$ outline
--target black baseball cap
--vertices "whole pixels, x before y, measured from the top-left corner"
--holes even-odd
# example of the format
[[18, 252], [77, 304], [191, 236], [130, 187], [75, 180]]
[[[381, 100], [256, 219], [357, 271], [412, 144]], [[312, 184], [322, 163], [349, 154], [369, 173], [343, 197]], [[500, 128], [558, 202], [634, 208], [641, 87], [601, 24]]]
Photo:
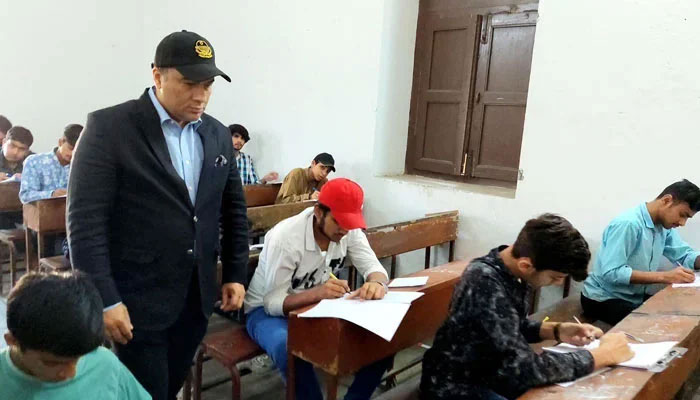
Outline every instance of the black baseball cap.
[[334, 159], [332, 155], [328, 153], [320, 153], [312, 160], [323, 165], [329, 167], [329, 169], [335, 172], [336, 170], [334, 166]]
[[157, 47], [154, 62], [152, 66], [163, 68], [174, 68], [179, 72], [187, 79], [196, 82], [200, 82], [208, 80], [216, 76], [220, 76], [231, 83], [230, 77], [216, 67], [214, 49], [206, 39], [196, 33], [184, 30], [179, 32], [175, 32], [170, 34], [160, 41]]

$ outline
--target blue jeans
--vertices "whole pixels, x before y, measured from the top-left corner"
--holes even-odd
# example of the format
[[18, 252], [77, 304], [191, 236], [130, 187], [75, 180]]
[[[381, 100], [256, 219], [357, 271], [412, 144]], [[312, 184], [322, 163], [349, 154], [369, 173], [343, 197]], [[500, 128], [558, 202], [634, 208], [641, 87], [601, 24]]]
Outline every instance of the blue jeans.
[[[253, 340], [261, 346], [272, 359], [286, 382], [287, 372], [287, 345], [288, 323], [287, 318], [270, 316], [265, 312], [263, 307], [259, 307], [247, 314], [246, 327], [247, 331]], [[361, 369], [356, 373], [355, 378], [346, 395], [344, 400], [368, 400], [379, 384], [384, 373], [391, 365], [393, 357], [389, 357]], [[312, 364], [297, 358], [295, 366], [295, 381], [296, 398], [302, 400], [324, 400], [321, 392], [319, 383]]]

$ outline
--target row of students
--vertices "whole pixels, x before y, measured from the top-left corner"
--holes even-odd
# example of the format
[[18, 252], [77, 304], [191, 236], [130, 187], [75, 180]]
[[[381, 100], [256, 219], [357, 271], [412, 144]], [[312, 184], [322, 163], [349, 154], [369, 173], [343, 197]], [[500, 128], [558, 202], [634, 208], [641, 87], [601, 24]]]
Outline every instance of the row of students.
[[[282, 183], [275, 204], [290, 203], [311, 200], [317, 200], [322, 187], [328, 181], [327, 177], [331, 172], [335, 172], [335, 161], [332, 155], [324, 152], [317, 155], [311, 162], [310, 166], [306, 168], [296, 168], [289, 172]], [[251, 140], [248, 130], [240, 124], [233, 124], [228, 126], [232, 139], [237, 166], [243, 185], [265, 184], [279, 179], [279, 174], [273, 171], [267, 174], [260, 179], [257, 175], [252, 157], [241, 150]]]
[[[564, 218], [549, 213], [528, 221], [512, 245], [494, 248], [486, 255], [471, 261], [455, 290], [447, 319], [438, 331], [431, 349], [425, 353], [420, 389], [422, 399], [472, 399], [499, 400], [516, 398], [532, 387], [577, 379], [598, 369], [629, 360], [633, 354], [623, 333], [605, 334], [597, 349], [564, 354], [544, 352], [538, 356], [527, 343], [550, 339], [577, 345], [584, 345], [604, 334], [599, 328], [586, 324], [532, 321], [527, 318], [529, 291], [553, 284], [561, 284], [568, 275], [578, 282], [585, 279], [581, 300], [585, 316], [615, 325], [651, 295], [649, 283], [687, 283], [695, 280], [694, 270], [700, 268], [700, 254], [682, 240], [675, 229], [682, 226], [700, 210], [700, 188], [687, 180], [682, 180], [667, 187], [654, 200], [640, 204], [616, 217], [603, 232], [603, 240], [591, 274], [586, 273], [590, 257], [588, 245], [580, 233]], [[664, 257], [677, 267], [667, 271], [659, 271]]]

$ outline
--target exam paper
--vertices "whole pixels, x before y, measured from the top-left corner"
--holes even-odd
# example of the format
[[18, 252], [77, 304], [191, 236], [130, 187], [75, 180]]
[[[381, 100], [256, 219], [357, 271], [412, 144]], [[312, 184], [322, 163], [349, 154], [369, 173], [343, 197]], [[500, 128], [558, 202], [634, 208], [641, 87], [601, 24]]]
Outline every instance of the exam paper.
[[389, 291], [382, 300], [347, 299], [347, 294], [344, 298], [323, 300], [309, 310], [298, 316], [305, 318], [337, 318], [346, 320], [373, 332], [387, 341], [391, 340], [408, 310], [412, 302], [425, 294], [421, 292], [393, 292]]
[[389, 284], [388, 287], [407, 287], [422, 286], [426, 284], [428, 280], [427, 276], [422, 277], [418, 277], [398, 278], [393, 279]]
[[[668, 353], [679, 342], [671, 341], [664, 342], [648, 343], [630, 343], [629, 345], [635, 354], [632, 359], [616, 365], [636, 368], [647, 369], [651, 367]], [[596, 340], [585, 346], [576, 346], [565, 343], [552, 347], [544, 347], [542, 350], [559, 353], [566, 353], [575, 351], [596, 349], [599, 345], [599, 340]]]
[[674, 288], [689, 287], [700, 287], [700, 273], [695, 273], [695, 281], [690, 283], [676, 283], [672, 284], [673, 289]]

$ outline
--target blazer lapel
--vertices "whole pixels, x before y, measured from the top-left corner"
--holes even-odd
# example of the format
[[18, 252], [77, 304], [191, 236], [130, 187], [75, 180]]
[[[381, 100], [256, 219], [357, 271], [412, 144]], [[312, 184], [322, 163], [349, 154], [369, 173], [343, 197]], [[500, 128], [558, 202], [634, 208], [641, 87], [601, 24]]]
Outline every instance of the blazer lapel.
[[138, 111], [135, 115], [137, 121], [137, 125], [142, 131], [151, 149], [162, 166], [164, 168], [182, 196], [187, 200], [187, 203], [191, 205], [191, 203], [185, 183], [174, 168], [160, 123], [160, 119], [156, 110], [152, 103], [147, 89], [145, 93], [138, 99], [139, 104]]
[[203, 159], [196, 197], [196, 204], [202, 204], [202, 196], [209, 192], [211, 180], [206, 178], [212, 176], [216, 158], [219, 154], [219, 145], [216, 134], [209, 128], [211, 127], [204, 118], [197, 131], [201, 138], [203, 146]]

